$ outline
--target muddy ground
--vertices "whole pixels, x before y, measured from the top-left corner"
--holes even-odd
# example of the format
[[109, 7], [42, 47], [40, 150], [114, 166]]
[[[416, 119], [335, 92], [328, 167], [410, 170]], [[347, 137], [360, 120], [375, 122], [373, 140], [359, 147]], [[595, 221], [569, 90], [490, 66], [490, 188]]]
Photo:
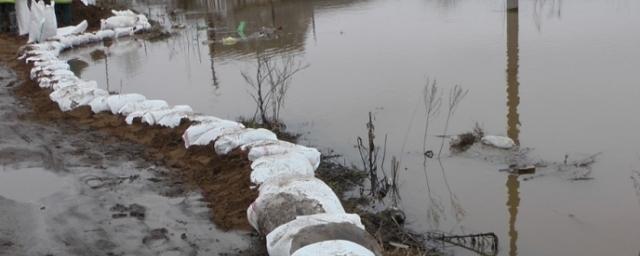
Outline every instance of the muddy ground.
[[172, 179], [171, 170], [144, 159], [144, 146], [126, 142], [90, 128], [69, 125], [62, 121], [35, 122], [27, 104], [17, 101], [11, 90], [21, 85], [14, 74], [3, 66], [0, 70], [0, 174], [0, 255], [190, 255], [231, 253], [235, 254], [251, 245], [246, 232], [223, 232], [209, 221], [212, 214], [205, 199], [198, 189], [187, 187]]

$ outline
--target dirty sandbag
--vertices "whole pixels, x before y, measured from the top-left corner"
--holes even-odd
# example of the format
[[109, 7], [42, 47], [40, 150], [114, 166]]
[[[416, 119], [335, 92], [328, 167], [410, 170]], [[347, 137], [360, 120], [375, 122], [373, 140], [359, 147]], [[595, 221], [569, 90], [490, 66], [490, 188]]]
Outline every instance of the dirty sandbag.
[[74, 84], [74, 85], [61, 88], [50, 93], [49, 97], [52, 101], [57, 102], [58, 100], [68, 96], [69, 95], [77, 92], [80, 90], [92, 89], [96, 89], [98, 84], [94, 81], [84, 82], [85, 81]]
[[[181, 121], [193, 113], [193, 111], [190, 106], [184, 105], [179, 105], [174, 107], [174, 111], [167, 113], [163, 115], [158, 115], [154, 117], [156, 124], [165, 127], [174, 128], [180, 125]], [[143, 117], [144, 120], [147, 121], [149, 120], [149, 114]]]
[[85, 82], [83, 81], [72, 86], [68, 86], [52, 92], [49, 96], [50, 99], [58, 104], [59, 108], [63, 111], [68, 111], [73, 109], [77, 107], [86, 105], [92, 100], [96, 97], [108, 95], [108, 92], [97, 88], [97, 83], [94, 81]]
[[95, 98], [108, 95], [107, 91], [97, 88], [86, 87], [76, 86], [70, 86], [55, 92], [64, 91], [66, 93], [62, 94], [53, 95], [53, 92], [50, 96], [54, 102], [56, 102], [61, 110], [65, 112], [81, 106], [85, 106]]
[[128, 103], [133, 102], [138, 102], [146, 100], [147, 98], [143, 95], [135, 93], [130, 93], [128, 94], [122, 94], [112, 95], [107, 98], [106, 101], [108, 108], [113, 114], [117, 114], [119, 110], [123, 107]]
[[341, 214], [346, 213], [340, 201], [331, 188], [327, 186], [324, 182], [314, 177], [290, 177], [281, 179], [272, 179], [260, 186], [259, 191], [259, 196], [250, 206], [247, 210], [247, 217], [251, 225], [262, 234], [268, 234], [279, 226], [293, 220], [298, 216], [305, 215], [310, 215], [322, 213]]
[[244, 129], [237, 132], [223, 135], [218, 138], [215, 143], [215, 149], [216, 153], [221, 154], [226, 154], [234, 149], [247, 144], [259, 141], [277, 141], [277, 136], [272, 132], [266, 129], [261, 128], [255, 129], [250, 128], [248, 129]]
[[57, 61], [59, 62], [49, 62], [48, 61], [46, 65], [35, 66], [31, 69], [30, 74], [30, 79], [34, 79], [41, 75], [42, 73], [46, 71], [51, 72], [55, 70], [70, 70], [70, 66], [67, 62], [61, 61]]
[[244, 128], [242, 124], [209, 116], [199, 116], [192, 119], [194, 121], [200, 122], [199, 123], [191, 125], [182, 136], [185, 143], [186, 149], [192, 145], [206, 145], [217, 138], [218, 136]]
[[85, 32], [88, 26], [88, 24], [86, 20], [84, 20], [75, 26], [70, 26], [59, 28], [57, 30], [57, 35], [58, 37], [62, 37], [75, 34], [80, 34]]
[[[342, 227], [346, 229], [353, 230], [354, 227], [365, 232], [360, 217], [356, 214], [316, 214], [314, 215], [298, 216], [296, 219], [278, 227], [266, 236], [266, 244], [269, 255], [291, 255], [295, 253], [293, 246], [293, 241], [296, 237], [297, 234], [306, 229], [317, 227], [326, 226], [330, 224], [339, 224], [330, 226], [334, 229]], [[325, 234], [319, 233], [318, 236], [325, 236], [325, 240], [335, 240], [331, 234]]]
[[320, 158], [321, 154], [317, 149], [303, 146], [284, 141], [264, 141], [260, 142], [256, 142], [249, 145], [245, 148], [250, 148], [248, 155], [249, 160], [253, 161], [258, 158], [265, 156], [283, 154], [291, 152], [297, 152], [303, 154], [309, 161], [314, 168], [314, 169], [318, 167], [320, 162]]
[[342, 256], [346, 255], [353, 256], [375, 256], [375, 254], [370, 250], [356, 243], [350, 241], [344, 240], [329, 240], [311, 244], [303, 247], [295, 251], [291, 256], [317, 256], [319, 252], [322, 252], [322, 255], [333, 256]]
[[482, 137], [481, 142], [486, 145], [502, 149], [510, 149], [514, 147], [515, 147], [515, 145], [514, 141], [510, 138], [502, 136], [487, 135], [487, 136]]
[[19, 35], [24, 35], [29, 33], [30, 15], [30, 11], [27, 2], [29, 0], [17, 0], [15, 3], [16, 19], [18, 26]]
[[101, 19], [101, 26], [100, 30], [112, 29], [121, 28], [128, 28], [133, 27], [136, 25], [137, 17], [135, 16], [124, 15], [121, 15], [117, 16], [113, 16], [106, 19]]
[[130, 102], [124, 105], [118, 110], [115, 113], [111, 112], [114, 114], [128, 115], [129, 114], [136, 111], [148, 111], [166, 109], [170, 107], [167, 102], [163, 100], [144, 100], [142, 101], [134, 102]]
[[296, 176], [313, 177], [315, 169], [311, 165], [305, 156], [297, 152], [289, 152], [289, 153], [278, 155], [265, 156], [257, 159], [251, 164], [252, 171], [250, 177], [252, 183], [259, 185], [270, 179], [277, 179]]
[[[125, 120], [128, 124], [132, 124], [135, 118], [141, 118], [141, 121], [150, 125], [161, 124], [159, 125], [170, 127], [174, 127], [178, 125], [181, 119], [187, 116], [193, 112], [192, 108], [187, 105], [177, 105], [171, 108], [166, 109], [147, 111], [139, 111], [133, 112], [127, 116]], [[162, 119], [165, 122], [159, 123]], [[177, 121], [173, 119], [178, 119]]]

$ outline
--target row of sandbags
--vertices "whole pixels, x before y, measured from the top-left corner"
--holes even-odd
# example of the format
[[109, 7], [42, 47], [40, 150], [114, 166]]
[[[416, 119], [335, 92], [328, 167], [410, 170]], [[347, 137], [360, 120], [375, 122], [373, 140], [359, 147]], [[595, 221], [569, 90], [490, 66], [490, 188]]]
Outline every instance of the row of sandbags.
[[57, 58], [60, 52], [70, 48], [107, 39], [130, 35], [135, 32], [149, 27], [146, 17], [127, 11], [114, 12], [114, 16], [103, 21], [101, 30], [93, 33], [72, 33], [60, 35], [41, 43], [28, 45], [24, 48], [22, 58], [33, 65], [30, 76], [43, 88], [49, 88], [53, 90], [49, 96], [52, 101], [56, 102], [62, 111], [69, 111], [82, 106], [89, 106], [94, 113], [105, 112], [124, 116], [127, 124], [131, 124], [137, 119], [146, 124], [173, 128], [179, 125], [182, 119], [189, 119], [193, 124], [182, 134], [186, 148], [196, 145], [206, 146], [213, 144], [216, 154], [226, 154], [238, 148], [245, 151], [251, 163], [251, 180], [259, 191], [259, 196], [247, 210], [247, 217], [252, 226], [267, 238], [267, 248], [270, 255], [345, 255], [364, 256], [381, 255], [376, 241], [366, 232], [358, 215], [346, 213], [337, 196], [324, 182], [313, 176], [320, 163], [320, 152], [316, 149], [279, 140], [270, 130], [246, 128], [240, 123], [205, 115], [197, 114], [187, 105], [170, 106], [166, 101], [150, 99], [136, 93], [112, 95], [99, 87], [95, 81], [85, 81], [75, 76], [66, 62]]

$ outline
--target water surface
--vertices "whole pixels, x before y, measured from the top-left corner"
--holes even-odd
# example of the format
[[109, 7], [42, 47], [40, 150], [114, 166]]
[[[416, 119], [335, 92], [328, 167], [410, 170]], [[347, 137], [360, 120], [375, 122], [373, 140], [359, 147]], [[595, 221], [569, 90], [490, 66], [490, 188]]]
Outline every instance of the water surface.
[[[559, 0], [521, 1], [519, 13], [506, 13], [504, 1], [459, 0], [323, 1], [250, 1], [244, 4], [233, 1], [182, 1], [174, 3], [137, 2], [141, 10], [167, 25], [186, 25], [171, 39], [156, 42], [123, 40], [101, 49], [107, 53], [106, 59], [90, 53], [97, 48], [83, 49], [73, 53], [92, 65], [82, 70], [82, 78], [96, 80], [111, 91], [141, 93], [150, 98], [164, 99], [173, 104], [189, 104], [197, 111], [230, 119], [254, 115], [255, 105], [240, 72], [255, 72], [256, 56], [293, 56], [310, 67], [294, 76], [281, 117], [291, 131], [304, 134], [302, 143], [325, 149], [330, 148], [345, 156], [347, 162], [360, 163], [354, 146], [357, 136], [364, 136], [368, 112], [374, 112], [379, 143], [388, 135], [387, 154], [401, 160], [401, 207], [407, 212], [412, 229], [422, 232], [437, 229], [457, 234], [465, 233], [494, 232], [500, 237], [500, 255], [636, 255], [640, 249], [640, 205], [631, 179], [632, 171], [640, 169], [640, 119], [634, 117], [634, 110], [639, 109], [640, 81], [637, 75], [640, 59], [640, 2], [629, 0]], [[533, 177], [508, 175], [497, 170], [504, 167], [510, 154], [477, 147], [464, 154], [452, 154], [445, 149], [440, 160], [430, 159], [423, 165], [423, 141], [425, 117], [422, 92], [427, 79], [435, 79], [446, 99], [449, 89], [458, 84], [470, 91], [452, 116], [448, 134], [470, 131], [477, 121], [487, 133], [509, 136], [525, 148], [532, 148], [529, 158], [560, 163], [568, 156], [570, 162], [602, 151], [586, 180], [572, 180], [589, 170], [558, 171], [553, 167], [542, 169]], [[246, 21], [248, 34], [262, 27], [283, 27], [277, 39], [247, 41], [228, 46], [212, 42], [233, 34], [240, 21]], [[446, 115], [444, 108], [431, 123], [427, 149], [438, 151]], [[174, 15], [166, 15], [167, 10], [176, 10]]]

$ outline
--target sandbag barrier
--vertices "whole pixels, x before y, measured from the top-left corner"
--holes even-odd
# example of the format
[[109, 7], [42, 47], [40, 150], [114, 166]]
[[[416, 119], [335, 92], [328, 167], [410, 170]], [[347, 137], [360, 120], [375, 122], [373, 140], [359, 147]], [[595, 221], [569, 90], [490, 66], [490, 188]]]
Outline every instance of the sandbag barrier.
[[375, 239], [366, 232], [359, 215], [346, 213], [334, 191], [322, 181], [313, 176], [320, 163], [320, 152], [316, 149], [279, 140], [275, 134], [269, 130], [248, 128], [237, 122], [195, 113], [191, 107], [186, 105], [170, 106], [166, 101], [149, 99], [142, 95], [134, 93], [124, 94], [112, 94], [98, 87], [97, 82], [83, 80], [76, 76], [65, 61], [58, 59], [60, 53], [71, 48], [126, 36], [149, 29], [150, 25], [146, 17], [129, 11], [114, 11], [114, 16], [102, 22], [101, 30], [90, 33], [74, 33], [72, 29], [40, 43], [28, 44], [22, 48], [20, 58], [33, 66], [29, 77], [38, 83], [39, 87], [52, 89], [49, 98], [57, 104], [61, 111], [69, 111], [84, 106], [89, 106], [93, 113], [108, 112], [125, 117], [125, 122], [130, 125], [138, 118], [142, 123], [164, 127], [176, 128], [184, 118], [192, 122], [182, 136], [186, 148], [195, 145], [209, 145], [213, 143], [216, 154], [224, 155], [238, 148], [246, 152], [251, 164], [251, 181], [259, 191], [259, 196], [247, 209], [247, 220], [259, 233], [266, 236], [268, 253], [275, 256], [338, 255], [370, 256], [381, 255], [381, 250]]

